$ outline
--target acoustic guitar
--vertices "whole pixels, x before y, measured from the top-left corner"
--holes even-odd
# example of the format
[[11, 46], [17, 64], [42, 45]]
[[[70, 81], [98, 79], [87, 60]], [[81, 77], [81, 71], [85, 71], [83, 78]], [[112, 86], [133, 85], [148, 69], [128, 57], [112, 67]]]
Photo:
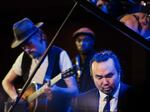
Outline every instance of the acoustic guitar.
[[[73, 67], [68, 69], [63, 72], [58, 74], [52, 79], [46, 83], [41, 87], [38, 89], [37, 88], [37, 84], [33, 82], [29, 85], [25, 91], [22, 96], [22, 100], [23, 99], [28, 102], [28, 106], [27, 108], [29, 109], [26, 109], [30, 112], [35, 112], [38, 105], [38, 97], [44, 93], [44, 85], [47, 84], [50, 86], [52, 86], [60, 80], [68, 77], [74, 75], [77, 69], [77, 66], [74, 65]], [[18, 90], [21, 92], [21, 89]]]

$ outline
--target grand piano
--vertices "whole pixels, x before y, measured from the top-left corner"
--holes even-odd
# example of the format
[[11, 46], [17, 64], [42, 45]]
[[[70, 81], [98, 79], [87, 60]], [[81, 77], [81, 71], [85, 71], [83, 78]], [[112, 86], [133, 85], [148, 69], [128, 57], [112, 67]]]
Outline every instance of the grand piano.
[[[96, 49], [99, 50], [108, 49], [112, 50], [118, 54], [120, 58], [121, 63], [123, 67], [123, 80], [131, 84], [138, 85], [143, 85], [149, 86], [149, 82], [150, 80], [149, 76], [150, 72], [149, 68], [150, 64], [150, 41], [149, 41], [145, 39], [135, 32], [124, 25], [115, 18], [107, 14], [102, 11], [97, 7], [90, 2], [86, 0], [77, 0], [74, 2], [78, 4], [77, 5], [72, 13], [71, 17], [68, 23], [67, 24], [68, 26], [75, 25], [71, 28], [75, 29], [73, 27], [84, 26], [88, 26], [92, 28], [96, 31]], [[74, 23], [70, 22], [71, 21], [75, 22]]]

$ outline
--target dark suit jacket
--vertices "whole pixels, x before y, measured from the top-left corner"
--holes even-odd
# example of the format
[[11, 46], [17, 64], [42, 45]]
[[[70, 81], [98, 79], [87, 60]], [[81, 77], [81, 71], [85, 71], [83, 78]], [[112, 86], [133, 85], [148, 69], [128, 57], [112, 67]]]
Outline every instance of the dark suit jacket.
[[[139, 104], [139, 101], [141, 101], [139, 97], [140, 97], [137, 90], [132, 87], [129, 86], [125, 84], [121, 83], [120, 92], [119, 90], [118, 105], [118, 112], [134, 112], [139, 111], [139, 107], [141, 107], [137, 104]], [[81, 94], [73, 99], [72, 102], [72, 111], [75, 112], [98, 112], [99, 98], [100, 96], [98, 91], [95, 87], [95, 89], [93, 89], [85, 93]]]

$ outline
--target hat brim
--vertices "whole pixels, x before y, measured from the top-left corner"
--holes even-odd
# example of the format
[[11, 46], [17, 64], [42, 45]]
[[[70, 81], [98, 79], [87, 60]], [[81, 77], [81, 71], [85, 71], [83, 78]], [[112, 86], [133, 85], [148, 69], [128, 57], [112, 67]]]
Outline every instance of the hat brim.
[[22, 40], [14, 40], [12, 44], [11, 43], [11, 48], [15, 48], [19, 46], [29, 39], [29, 38], [37, 32], [38, 32], [40, 27], [42, 27], [44, 23], [42, 22], [40, 22], [36, 24], [37, 29], [34, 31], [32, 33]]

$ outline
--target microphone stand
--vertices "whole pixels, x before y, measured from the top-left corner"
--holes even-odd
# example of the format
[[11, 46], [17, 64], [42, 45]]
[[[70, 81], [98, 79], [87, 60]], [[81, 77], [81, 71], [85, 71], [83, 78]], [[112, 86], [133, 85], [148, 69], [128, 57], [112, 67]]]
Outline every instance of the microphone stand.
[[23, 87], [21, 92], [14, 103], [11, 105], [7, 112], [13, 112], [13, 110], [18, 103], [26, 89], [30, 83], [36, 72], [45, 58], [46, 57], [54, 42], [59, 33], [62, 29], [66, 22], [69, 18], [74, 10], [78, 3], [79, 2], [75, 2], [75, 3], [67, 15], [65, 19], [57, 31], [50, 43], [42, 56], [39, 61], [39, 62], [33, 71], [31, 75], [26, 82]]

